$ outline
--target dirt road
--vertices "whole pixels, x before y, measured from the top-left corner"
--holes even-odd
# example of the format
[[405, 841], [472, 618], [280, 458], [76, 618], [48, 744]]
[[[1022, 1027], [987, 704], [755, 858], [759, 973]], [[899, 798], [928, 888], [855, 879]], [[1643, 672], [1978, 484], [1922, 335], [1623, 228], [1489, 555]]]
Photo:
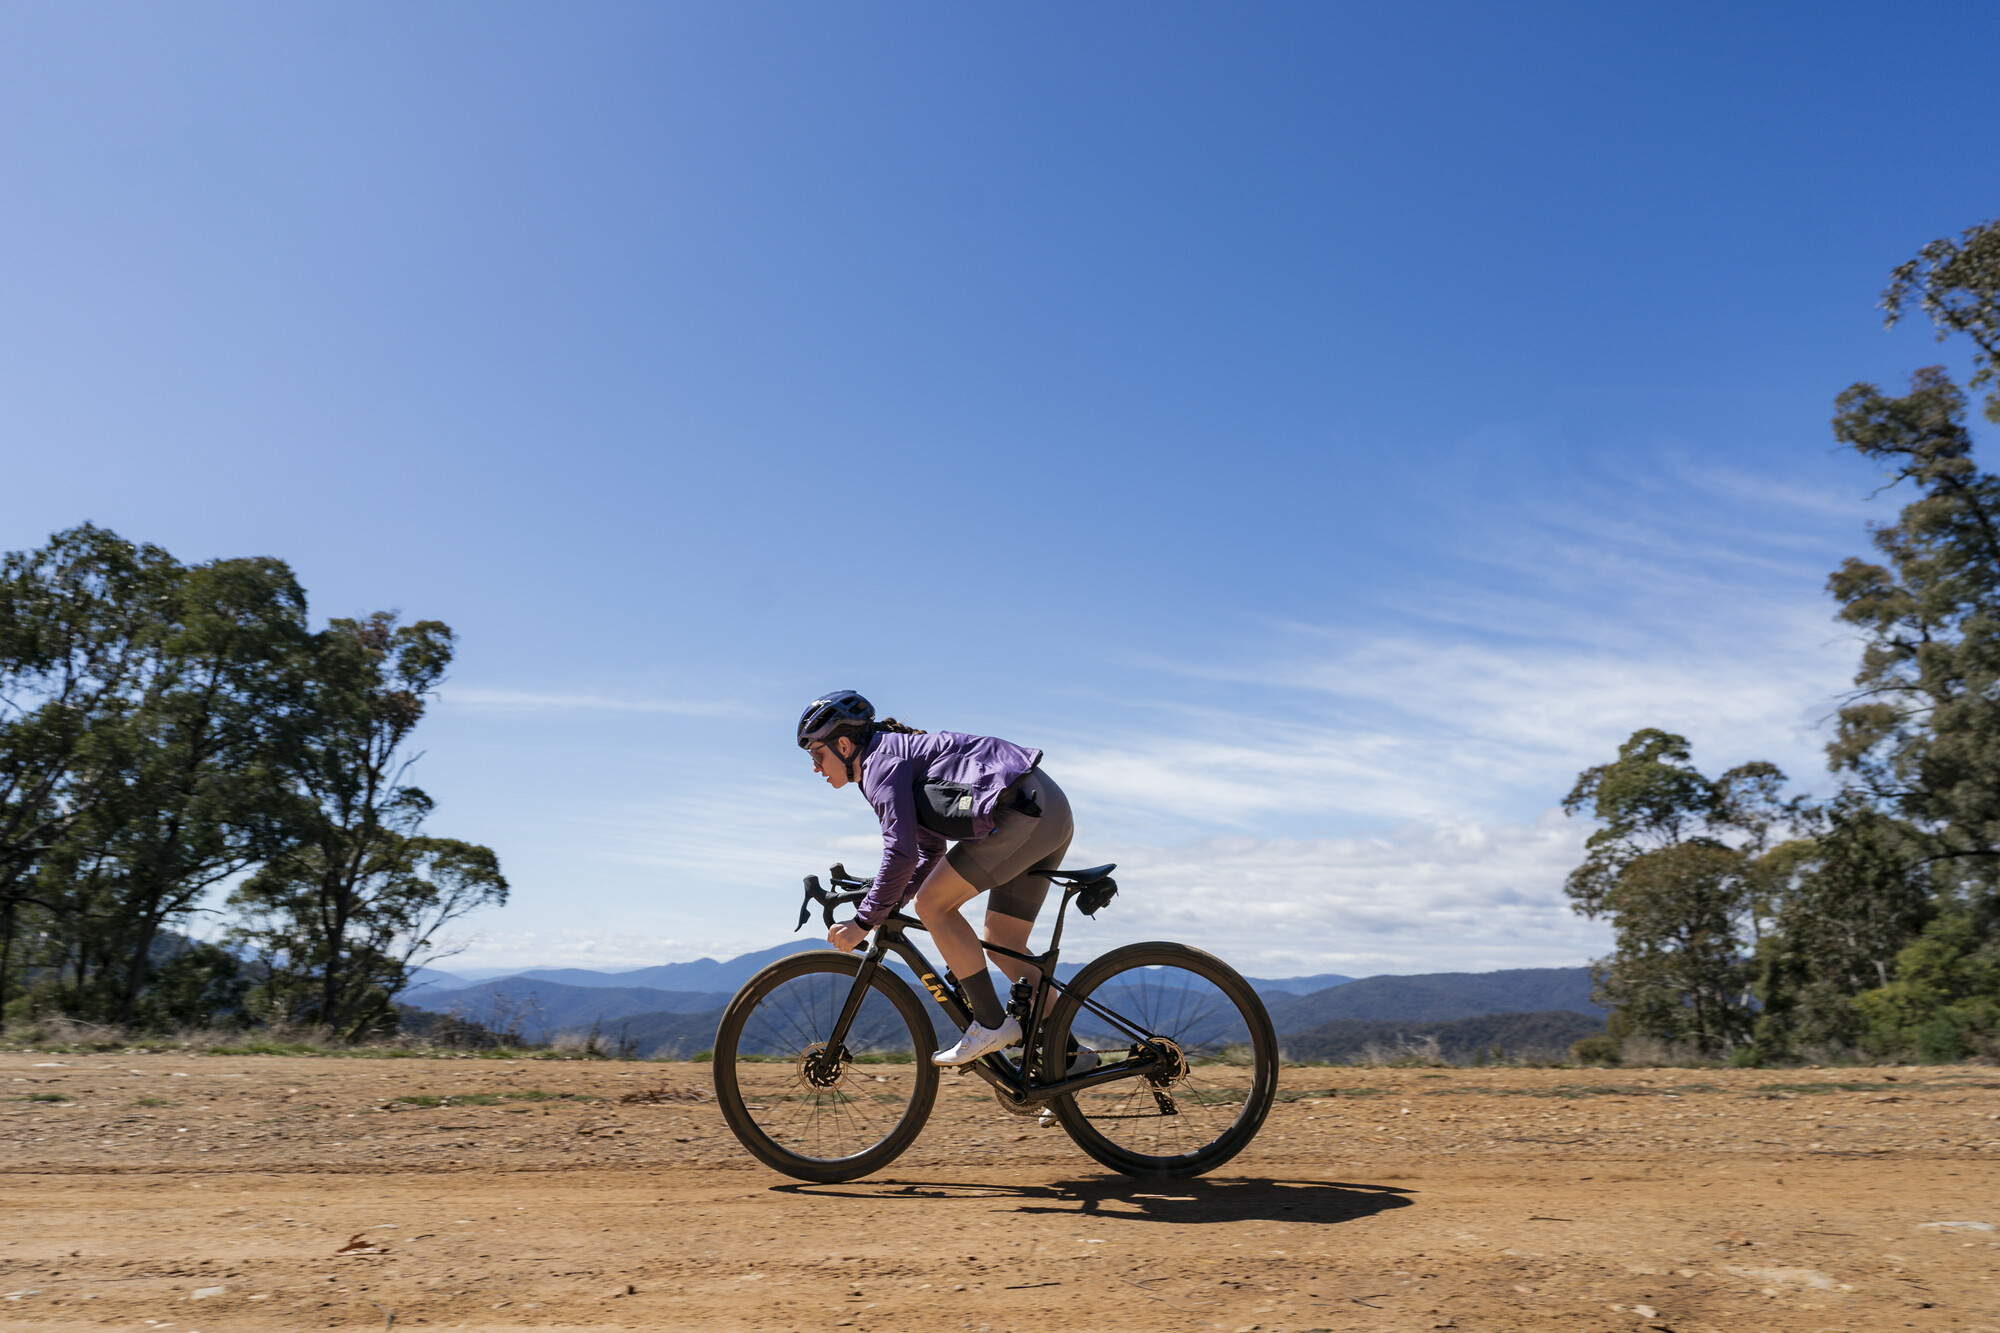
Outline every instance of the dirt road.
[[935, 1118], [916, 1148], [881, 1176], [847, 1186], [802, 1186], [757, 1167], [734, 1145], [710, 1102], [619, 1100], [633, 1093], [701, 1094], [705, 1066], [410, 1059], [6, 1054], [0, 1065], [0, 1327], [15, 1331], [118, 1328], [171, 1333], [344, 1328], [726, 1330], [1371, 1330], [2000, 1330], [2000, 1071], [1980, 1067], [1814, 1072], [1290, 1069], [1266, 1131], [1245, 1155], [1210, 1178], [1162, 1184], [1108, 1176], [1054, 1131], [1004, 1115], [973, 1080], [948, 1077]]

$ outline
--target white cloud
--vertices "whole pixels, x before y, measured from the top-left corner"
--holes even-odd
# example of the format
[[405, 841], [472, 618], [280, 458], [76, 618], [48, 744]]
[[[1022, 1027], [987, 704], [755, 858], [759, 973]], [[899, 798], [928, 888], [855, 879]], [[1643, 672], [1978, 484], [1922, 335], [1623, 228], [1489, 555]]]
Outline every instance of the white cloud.
[[[1705, 772], [1769, 758], [1804, 788], [1827, 791], [1821, 725], [1849, 680], [1856, 646], [1833, 618], [1821, 584], [1854, 507], [1829, 494], [1781, 493], [1739, 472], [1681, 466], [1618, 479], [1583, 503], [1536, 499], [1478, 510], [1450, 577], [1406, 580], [1342, 624], [1281, 625], [1198, 659], [1139, 658], [1062, 721], [1055, 697], [1033, 701], [1019, 737], [1033, 736], [1079, 813], [1079, 841], [1069, 863], [1117, 860], [1126, 892], [1101, 922], [1077, 921], [1072, 939], [1087, 949], [1134, 938], [1181, 938], [1213, 949], [1255, 975], [1432, 971], [1577, 964], [1609, 950], [1606, 929], [1573, 915], [1560, 891], [1588, 827], [1551, 811], [1582, 768], [1607, 761], [1632, 731], [1652, 725], [1687, 735]], [[571, 822], [589, 869], [661, 884], [658, 907], [616, 890], [630, 931], [545, 935], [520, 961], [578, 962], [608, 950], [626, 967], [773, 944], [790, 924], [799, 876], [839, 859], [865, 874], [880, 852], [871, 814], [854, 793], [830, 794], [803, 773], [782, 777], [732, 762], [691, 777], [661, 775], [657, 792]], [[666, 709], [592, 697], [470, 692], [478, 705]]]
[[440, 692], [439, 703], [452, 707], [491, 711], [526, 712], [553, 712], [586, 711], [637, 713], [697, 717], [728, 717], [753, 715], [745, 706], [721, 700], [695, 698], [666, 700], [591, 694], [449, 686]]
[[1052, 770], [1079, 805], [1116, 824], [1152, 825], [1164, 819], [1271, 834], [1332, 821], [1348, 827], [1385, 821], [1525, 818], [1561, 797], [1582, 768], [1611, 759], [1618, 744], [1640, 727], [1657, 726], [1690, 736], [1700, 765], [1717, 769], [1752, 758], [1770, 758], [1810, 786], [1822, 770], [1820, 722], [1850, 667], [1846, 645], [1831, 642], [1823, 621], [1794, 607], [1772, 606], [1754, 627], [1730, 629], [1692, 647], [1654, 643], [1650, 652], [1559, 642], [1498, 643], [1466, 637], [1409, 632], [1356, 639], [1320, 657], [1302, 653], [1257, 665], [1187, 669], [1210, 680], [1282, 691], [1283, 703], [1249, 709], [1179, 709], [1152, 725], [1047, 742]]
[[1552, 811], [1531, 824], [1491, 825], [1456, 822], [1405, 825], [1377, 836], [1298, 840], [1222, 836], [1171, 849], [1090, 841], [1091, 860], [1115, 860], [1122, 893], [1097, 921], [1075, 920], [1070, 938], [1090, 950], [1138, 938], [1174, 939], [1213, 951], [1248, 974], [1272, 977], [1332, 971], [1358, 975], [1577, 965], [1608, 951], [1608, 931], [1572, 913], [1560, 887], [1565, 874], [1580, 860], [1585, 827]]
[[466, 969], [506, 968], [519, 969], [571, 967], [612, 972], [710, 956], [724, 959], [771, 945], [774, 941], [751, 942], [738, 938], [695, 939], [619, 929], [597, 930], [567, 928], [543, 931], [485, 930], [466, 936], [459, 951], [433, 961], [430, 965], [448, 973]]
[[[1217, 953], [1248, 974], [1271, 977], [1336, 972], [1358, 975], [1577, 965], [1609, 951], [1606, 929], [1572, 914], [1559, 886], [1580, 857], [1584, 826], [1553, 811], [1529, 825], [1483, 825], [1458, 821], [1405, 825], [1376, 836], [1307, 840], [1221, 836], [1171, 848], [1093, 838], [1069, 859], [1073, 865], [1115, 860], [1122, 893], [1097, 919], [1071, 915], [1065, 957], [1078, 962], [1117, 944], [1143, 939], [1176, 939]], [[617, 927], [482, 931], [442, 967], [581, 967], [612, 971], [704, 956], [729, 957], [783, 941], [795, 900], [795, 877], [758, 889], [751, 921], [768, 916], [771, 928], [697, 936], [654, 932], [626, 916]], [[805, 848], [755, 858], [771, 870], [797, 868]], [[847, 859], [856, 866], [878, 843], [857, 837]], [[1037, 941], [1045, 941], [1053, 912], [1045, 913]]]

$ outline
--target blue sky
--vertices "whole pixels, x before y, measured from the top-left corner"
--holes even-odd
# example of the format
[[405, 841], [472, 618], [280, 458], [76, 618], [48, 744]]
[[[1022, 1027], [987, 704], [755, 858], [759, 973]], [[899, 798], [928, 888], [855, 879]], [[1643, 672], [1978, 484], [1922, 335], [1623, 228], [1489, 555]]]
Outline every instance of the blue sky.
[[850, 684], [918, 726], [988, 732], [1043, 748], [1080, 812], [1077, 860], [1118, 859], [1128, 892], [1083, 941], [1182, 936], [1267, 975], [1572, 964], [1606, 948], [1558, 893], [1584, 831], [1554, 811], [1574, 775], [1643, 724], [1688, 733], [1705, 768], [1768, 757], [1820, 792], [1822, 724], [1854, 660], [1821, 585], [1898, 502], [1829, 440], [1831, 397], [1960, 354], [1914, 327], [1884, 333], [1874, 303], [1888, 271], [1924, 243], [2000, 213], [1991, 98], [2000, 16], [1990, 5], [555, 5], [19, 5], [0, 13], [0, 544], [15, 550], [86, 518], [192, 559], [270, 553], [293, 563], [321, 616], [393, 607], [458, 629], [462, 655], [422, 735], [436, 831], [493, 844], [515, 885], [514, 905], [468, 925], [463, 965], [635, 966], [763, 946], [783, 935], [799, 874], [876, 854], [866, 806], [817, 785], [788, 738], [805, 699]]

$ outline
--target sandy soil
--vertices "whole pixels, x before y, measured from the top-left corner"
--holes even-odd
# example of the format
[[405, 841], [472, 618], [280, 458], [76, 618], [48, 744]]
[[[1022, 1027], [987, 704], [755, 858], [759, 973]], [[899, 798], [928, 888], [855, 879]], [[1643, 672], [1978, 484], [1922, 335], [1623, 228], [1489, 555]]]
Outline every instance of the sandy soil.
[[[2000, 1331], [2000, 1071], [1977, 1068], [1774, 1072], [1289, 1069], [1267, 1129], [1246, 1154], [1210, 1178], [1164, 1185], [1107, 1175], [1062, 1136], [1004, 1114], [971, 1078], [947, 1078], [936, 1115], [915, 1149], [878, 1177], [845, 1186], [806, 1186], [767, 1172], [736, 1148], [710, 1102], [618, 1100], [631, 1092], [706, 1090], [706, 1067], [656, 1064], [4, 1054], [0, 1064], [0, 1325], [15, 1331], [109, 1327], [177, 1333], [306, 1328], [881, 1329], [1250, 1330], [1946, 1329]], [[428, 1107], [394, 1099], [465, 1098]]]

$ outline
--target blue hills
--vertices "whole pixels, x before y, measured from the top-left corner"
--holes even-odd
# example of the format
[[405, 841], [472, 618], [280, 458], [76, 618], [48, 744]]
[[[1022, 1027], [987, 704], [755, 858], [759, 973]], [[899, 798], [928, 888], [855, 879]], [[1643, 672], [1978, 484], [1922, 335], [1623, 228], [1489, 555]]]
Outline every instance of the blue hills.
[[[1265, 1001], [1282, 1042], [1296, 1058], [1344, 1059], [1368, 1049], [1432, 1040], [1448, 1059], [1491, 1047], [1559, 1050], [1575, 1039], [1602, 1030], [1603, 1009], [1591, 1001], [1592, 981], [1586, 967], [1368, 977], [1359, 980], [1336, 973], [1290, 978], [1247, 978]], [[425, 969], [401, 1000], [421, 1010], [459, 1014], [540, 1042], [596, 1029], [609, 1040], [626, 1042], [640, 1057], [682, 1058], [710, 1046], [720, 1014], [737, 989], [770, 963], [790, 954], [831, 947], [818, 940], [799, 940], [725, 960], [710, 959], [612, 972], [575, 968], [542, 968], [477, 979]], [[1081, 965], [1063, 964], [1058, 973], [1067, 981]], [[933, 1026], [941, 1033], [949, 1025], [934, 1011]]]

